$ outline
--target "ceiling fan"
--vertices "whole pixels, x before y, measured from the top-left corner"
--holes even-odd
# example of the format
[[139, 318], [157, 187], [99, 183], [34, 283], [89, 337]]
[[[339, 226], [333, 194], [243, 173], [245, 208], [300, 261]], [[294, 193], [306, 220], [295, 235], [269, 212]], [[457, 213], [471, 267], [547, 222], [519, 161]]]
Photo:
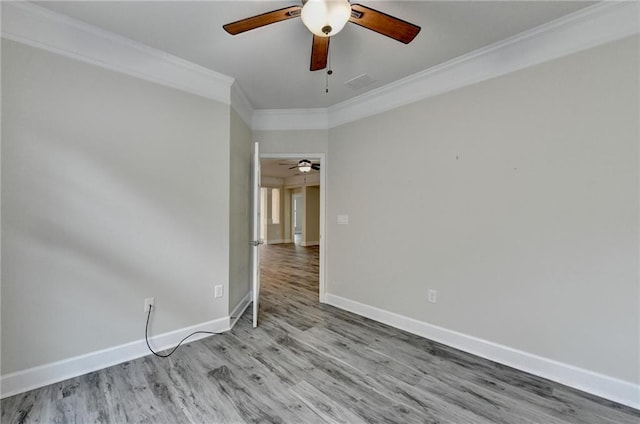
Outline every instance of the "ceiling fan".
[[[307, 159], [302, 159], [294, 166], [289, 167], [289, 169], [293, 169], [297, 168], [300, 172], [304, 173], [308, 173], [312, 170], [320, 171], [320, 164], [316, 162], [316, 163], [313, 162]], [[290, 163], [279, 163], [279, 165], [290, 165]]]
[[326, 68], [329, 49], [329, 43], [330, 37], [339, 33], [348, 21], [406, 44], [410, 43], [420, 31], [420, 27], [395, 17], [359, 4], [350, 4], [349, 0], [302, 0], [302, 6], [294, 5], [237, 21], [222, 26], [230, 35], [235, 35], [264, 26], [290, 19], [300, 17], [303, 23], [313, 34], [310, 70], [314, 71]]

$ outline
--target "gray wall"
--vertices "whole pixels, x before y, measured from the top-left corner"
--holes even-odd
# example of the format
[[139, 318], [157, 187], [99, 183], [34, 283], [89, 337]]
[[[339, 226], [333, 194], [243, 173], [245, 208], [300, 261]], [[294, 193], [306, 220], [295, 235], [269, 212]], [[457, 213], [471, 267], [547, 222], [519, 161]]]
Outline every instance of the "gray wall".
[[250, 234], [251, 212], [250, 206], [251, 192], [250, 167], [253, 144], [251, 138], [251, 130], [232, 108], [231, 112], [230, 143], [230, 224], [229, 230], [230, 244], [229, 270], [230, 274], [229, 281], [229, 312], [230, 314], [250, 291]]
[[230, 118], [229, 106], [55, 55], [3, 39], [2, 52], [2, 374], [16, 371], [141, 339], [144, 334], [143, 300], [153, 295], [157, 302], [152, 331], [156, 334], [227, 316], [227, 299], [213, 299], [213, 285], [227, 283], [229, 278]]
[[320, 240], [320, 186], [307, 186], [303, 188], [304, 207], [303, 230], [302, 245], [309, 245], [318, 244]]
[[265, 131], [256, 129], [253, 133], [254, 140], [260, 142], [260, 153], [326, 153], [328, 148], [328, 130], [294, 130], [290, 131], [282, 130]]
[[[606, 45], [332, 129], [329, 135], [327, 258], [328, 292], [339, 296], [453, 330], [631, 382], [639, 382], [640, 312], [638, 278], [638, 115], [638, 38], [633, 38]], [[439, 290], [438, 304], [427, 303], [427, 289]], [[336, 225], [337, 214], [349, 214], [350, 225]], [[354, 163], [370, 165], [361, 172], [354, 172]]]
[[[265, 196], [261, 200], [261, 204], [262, 212], [260, 218], [264, 224], [264, 232], [261, 236], [266, 244], [271, 244], [282, 243], [285, 233], [284, 216], [285, 218], [284, 201], [285, 195], [282, 183], [283, 180], [279, 178], [267, 177], [262, 176], [261, 189]], [[278, 212], [277, 216], [273, 214], [273, 208], [276, 201], [274, 194], [274, 189], [279, 192], [277, 201], [279, 214]]]

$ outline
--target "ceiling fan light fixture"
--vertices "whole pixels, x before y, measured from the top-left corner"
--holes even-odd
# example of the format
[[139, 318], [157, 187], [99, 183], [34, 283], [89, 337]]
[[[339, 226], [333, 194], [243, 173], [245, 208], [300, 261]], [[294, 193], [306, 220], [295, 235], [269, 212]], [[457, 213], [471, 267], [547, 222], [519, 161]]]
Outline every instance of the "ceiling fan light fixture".
[[312, 165], [310, 161], [306, 160], [301, 160], [298, 164], [298, 169], [300, 172], [305, 173], [310, 172], [311, 168], [312, 170]]
[[301, 19], [305, 26], [315, 35], [323, 37], [327, 37], [332, 36], [340, 32], [349, 20], [351, 13], [351, 6], [348, 0], [308, 0], [304, 5], [301, 12]]

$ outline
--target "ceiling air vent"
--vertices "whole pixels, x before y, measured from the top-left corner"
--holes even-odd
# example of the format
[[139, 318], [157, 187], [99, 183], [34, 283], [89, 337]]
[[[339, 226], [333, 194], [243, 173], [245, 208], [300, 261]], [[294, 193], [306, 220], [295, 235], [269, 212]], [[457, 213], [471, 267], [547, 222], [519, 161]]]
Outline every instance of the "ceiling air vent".
[[376, 81], [369, 75], [366, 73], [355, 77], [345, 82], [345, 84], [355, 90], [357, 90], [369, 85]]

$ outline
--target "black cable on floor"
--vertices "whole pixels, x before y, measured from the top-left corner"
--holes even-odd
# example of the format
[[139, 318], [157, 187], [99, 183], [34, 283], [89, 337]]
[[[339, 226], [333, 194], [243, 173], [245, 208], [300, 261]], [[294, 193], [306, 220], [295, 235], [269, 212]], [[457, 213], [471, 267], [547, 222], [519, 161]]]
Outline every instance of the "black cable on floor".
[[148, 315], [147, 316], [145, 330], [145, 340], [148, 348], [156, 357], [166, 358], [172, 355], [181, 345], [185, 340], [197, 334], [221, 335], [221, 333], [212, 332], [206, 331], [197, 331], [190, 334], [185, 337], [166, 355], [160, 354], [154, 351], [151, 347], [149, 343], [148, 336], [148, 331], [149, 323], [151, 312], [153, 305], [149, 305]]

